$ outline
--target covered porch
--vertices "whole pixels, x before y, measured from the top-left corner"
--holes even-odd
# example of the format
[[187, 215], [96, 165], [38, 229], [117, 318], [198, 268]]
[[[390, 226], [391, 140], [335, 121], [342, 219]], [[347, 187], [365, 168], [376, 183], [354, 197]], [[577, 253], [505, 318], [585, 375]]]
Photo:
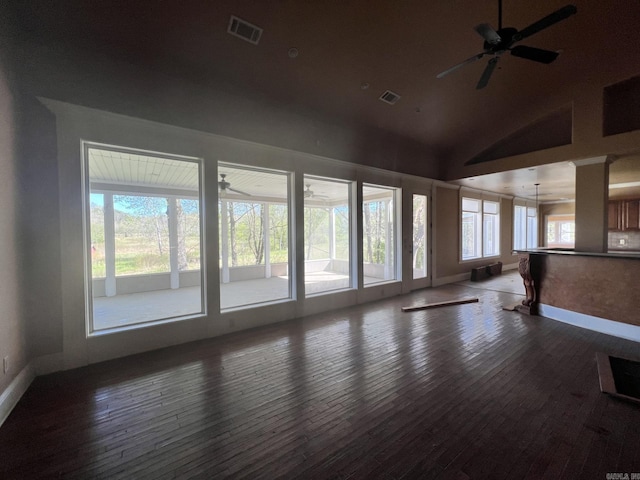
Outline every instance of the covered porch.
[[[108, 297], [97, 297], [93, 299], [93, 320], [94, 330], [99, 331], [165, 319], [199, 314], [202, 310], [201, 285], [196, 285], [175, 289], [166, 289], [125, 294]], [[220, 301], [222, 310], [252, 305], [289, 298], [289, 277], [285, 275], [220, 284]], [[327, 293], [349, 288], [349, 275], [326, 271], [317, 271], [305, 274], [305, 292], [307, 296]], [[379, 282], [379, 278], [365, 277], [365, 283]]]

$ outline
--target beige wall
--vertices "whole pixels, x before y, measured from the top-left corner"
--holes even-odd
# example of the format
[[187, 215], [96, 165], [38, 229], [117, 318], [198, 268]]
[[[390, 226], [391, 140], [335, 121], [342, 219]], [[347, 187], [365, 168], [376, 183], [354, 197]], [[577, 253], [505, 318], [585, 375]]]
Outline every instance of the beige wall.
[[25, 254], [21, 267], [25, 281], [25, 313], [28, 324], [28, 332], [32, 356], [36, 357], [62, 351], [62, 334], [60, 232], [58, 170], [56, 150], [56, 125], [54, 116], [34, 98], [24, 98], [21, 111], [25, 112], [21, 135], [22, 220], [23, 228], [23, 246]]
[[[460, 240], [459, 223], [459, 209], [458, 205], [459, 191], [455, 189], [436, 187], [435, 191], [436, 201], [435, 205], [436, 209], [434, 217], [434, 228], [435, 244], [434, 257], [433, 261], [435, 265], [434, 280], [444, 277], [460, 273], [458, 254], [458, 250], [457, 246]], [[455, 245], [457, 248], [450, 248]]]
[[460, 233], [459, 190], [443, 187], [436, 187], [436, 206], [434, 228], [434, 233], [436, 242], [435, 261], [436, 270], [434, 274], [434, 282], [458, 275], [469, 274], [472, 268], [500, 261], [505, 266], [517, 263], [517, 257], [511, 254], [512, 248], [513, 208], [513, 200], [506, 198], [500, 199], [500, 224], [501, 232], [500, 257], [461, 262], [460, 257]]
[[566, 203], [562, 203], [540, 204], [539, 209], [542, 218], [549, 215], [562, 215], [560, 214], [575, 215], [575, 202], [567, 202]]
[[[0, 109], [0, 394], [5, 391], [8, 385], [25, 366], [29, 359], [27, 339], [27, 324], [22, 305], [23, 289], [23, 279], [21, 275], [22, 243], [22, 231], [20, 223], [20, 213], [21, 207], [19, 191], [20, 187], [18, 125], [19, 127], [18, 105], [19, 99], [12, 73], [12, 64], [8, 56], [9, 48], [5, 39], [0, 37]], [[9, 357], [9, 370], [5, 375], [2, 368], [3, 357]]]

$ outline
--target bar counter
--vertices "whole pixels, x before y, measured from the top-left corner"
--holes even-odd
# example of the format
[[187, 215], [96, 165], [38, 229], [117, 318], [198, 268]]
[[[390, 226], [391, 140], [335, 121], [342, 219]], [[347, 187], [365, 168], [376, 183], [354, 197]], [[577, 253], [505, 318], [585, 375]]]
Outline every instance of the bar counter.
[[[604, 253], [582, 252], [566, 249], [515, 250], [519, 257], [519, 270], [525, 284], [526, 298], [518, 309], [526, 313], [538, 314], [566, 322], [565, 317], [570, 318], [569, 322], [584, 327], [640, 341], [640, 253], [632, 252], [610, 252]], [[604, 331], [601, 324], [610, 330]]]

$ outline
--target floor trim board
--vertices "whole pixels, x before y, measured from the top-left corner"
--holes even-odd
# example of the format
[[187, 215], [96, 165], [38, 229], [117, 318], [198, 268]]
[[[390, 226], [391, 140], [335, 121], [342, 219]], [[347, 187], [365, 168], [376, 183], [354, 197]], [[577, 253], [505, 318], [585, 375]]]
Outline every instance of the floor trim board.
[[638, 342], [640, 342], [640, 326], [636, 326], [568, 310], [553, 306], [540, 303], [538, 305], [539, 315], [548, 318], [583, 328], [618, 337]]
[[463, 273], [449, 276], [434, 278], [433, 281], [433, 286], [435, 287], [457, 282], [466, 281], [470, 279], [470, 271]]
[[[471, 270], [465, 272], [453, 275], [434, 278], [432, 284], [433, 287], [470, 280]], [[519, 265], [517, 262], [512, 264], [503, 264], [502, 268], [503, 272], [511, 270], [517, 269]]]
[[33, 366], [29, 362], [11, 382], [5, 390], [0, 396], [0, 427], [1, 427], [28, 388], [30, 386], [36, 375]]

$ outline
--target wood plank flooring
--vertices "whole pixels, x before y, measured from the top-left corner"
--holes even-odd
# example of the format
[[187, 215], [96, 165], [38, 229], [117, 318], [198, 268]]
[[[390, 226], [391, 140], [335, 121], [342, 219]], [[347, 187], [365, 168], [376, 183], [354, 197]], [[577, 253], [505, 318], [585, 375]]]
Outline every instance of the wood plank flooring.
[[[0, 430], [0, 478], [140, 479], [209, 478], [463, 479], [606, 478], [606, 472], [640, 472], [640, 407], [599, 392], [595, 353], [600, 351], [627, 358], [640, 359], [640, 345], [546, 319], [500, 310], [522, 297], [511, 293], [452, 285], [227, 336], [147, 353], [36, 379]], [[404, 305], [442, 301], [477, 295], [481, 302], [408, 313], [399, 310]]]

